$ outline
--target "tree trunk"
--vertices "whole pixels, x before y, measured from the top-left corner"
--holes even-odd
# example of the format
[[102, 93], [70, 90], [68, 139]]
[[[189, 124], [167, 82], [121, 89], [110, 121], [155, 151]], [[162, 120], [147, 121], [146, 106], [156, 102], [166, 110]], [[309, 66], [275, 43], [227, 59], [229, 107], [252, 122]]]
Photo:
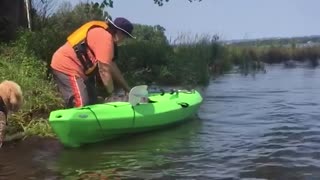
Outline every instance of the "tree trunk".
[[30, 8], [31, 5], [30, 0], [25, 0], [25, 4], [27, 17], [28, 25], [28, 29], [31, 31], [32, 30], [31, 25], [32, 24], [31, 21], [30, 12], [31, 6]]

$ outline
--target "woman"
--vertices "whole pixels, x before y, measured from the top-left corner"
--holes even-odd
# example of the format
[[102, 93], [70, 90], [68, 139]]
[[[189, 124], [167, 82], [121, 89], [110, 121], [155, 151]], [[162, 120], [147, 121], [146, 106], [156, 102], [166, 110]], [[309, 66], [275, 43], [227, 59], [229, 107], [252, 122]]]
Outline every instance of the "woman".
[[122, 87], [127, 94], [130, 90], [130, 89], [114, 60], [116, 53], [116, 46], [126, 38], [134, 38], [131, 34], [133, 30], [133, 26], [131, 22], [124, 18], [115, 18], [114, 22], [110, 20], [102, 21], [91, 21], [84, 24], [67, 38], [67, 42], [54, 53], [51, 64], [52, 71], [59, 90], [62, 95], [67, 107], [81, 107], [83, 106], [97, 103], [96, 83], [97, 79], [100, 79], [106, 89], [107, 92], [110, 96], [114, 90], [114, 80]]

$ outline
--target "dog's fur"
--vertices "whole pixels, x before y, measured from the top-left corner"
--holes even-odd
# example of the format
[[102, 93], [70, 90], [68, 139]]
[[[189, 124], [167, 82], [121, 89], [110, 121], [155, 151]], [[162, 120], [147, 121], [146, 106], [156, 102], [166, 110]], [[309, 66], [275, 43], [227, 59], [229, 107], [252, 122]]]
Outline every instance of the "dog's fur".
[[[0, 95], [6, 108], [7, 113], [14, 112], [18, 111], [21, 107], [23, 103], [23, 96], [21, 88], [16, 82], [6, 80], [0, 83]], [[4, 139], [6, 126], [7, 118], [7, 114], [4, 112], [0, 112], [0, 148], [2, 145], [2, 143]]]
[[6, 80], [0, 83], [0, 95], [2, 98], [5, 104], [8, 111], [9, 112], [14, 112], [18, 111], [21, 107], [23, 102], [23, 96], [21, 88], [16, 82]]

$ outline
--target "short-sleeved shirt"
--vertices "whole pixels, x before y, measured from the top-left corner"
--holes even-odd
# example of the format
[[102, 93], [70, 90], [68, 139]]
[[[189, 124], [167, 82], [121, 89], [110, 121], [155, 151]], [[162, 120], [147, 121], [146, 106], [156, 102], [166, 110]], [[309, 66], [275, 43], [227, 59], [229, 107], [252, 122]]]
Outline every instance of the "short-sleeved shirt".
[[[87, 43], [93, 53], [92, 55], [89, 50], [88, 53], [91, 61], [94, 63], [98, 61], [109, 64], [112, 60], [114, 55], [114, 44], [112, 36], [109, 32], [104, 29], [100, 27], [94, 27], [88, 31], [87, 36]], [[52, 68], [68, 75], [80, 77], [87, 79], [83, 71], [83, 67], [78, 59], [74, 50], [70, 44], [67, 42], [57, 50], [54, 54], [52, 58], [51, 65]]]

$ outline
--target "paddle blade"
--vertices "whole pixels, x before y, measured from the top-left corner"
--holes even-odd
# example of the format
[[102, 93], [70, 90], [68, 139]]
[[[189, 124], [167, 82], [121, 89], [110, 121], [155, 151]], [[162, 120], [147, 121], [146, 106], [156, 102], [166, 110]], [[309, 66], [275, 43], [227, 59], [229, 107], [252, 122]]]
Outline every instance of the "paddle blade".
[[136, 86], [131, 89], [129, 93], [129, 103], [133, 106], [137, 105], [139, 103], [144, 99], [148, 97], [148, 89], [147, 91], [148, 86], [146, 85], [138, 85], [140, 86]]

